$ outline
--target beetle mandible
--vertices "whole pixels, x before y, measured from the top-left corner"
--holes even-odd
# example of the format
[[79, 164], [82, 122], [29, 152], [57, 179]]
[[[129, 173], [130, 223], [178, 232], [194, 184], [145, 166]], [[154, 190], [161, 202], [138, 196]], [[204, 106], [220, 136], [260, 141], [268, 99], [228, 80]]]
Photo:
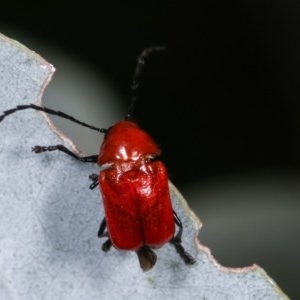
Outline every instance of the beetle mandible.
[[[104, 134], [104, 139], [98, 155], [86, 156], [78, 156], [63, 145], [43, 146], [38, 145], [31, 148], [34, 153], [39, 153], [58, 150], [82, 162], [91, 163], [97, 163], [101, 168], [99, 175], [95, 174], [89, 175], [92, 182], [90, 190], [99, 185], [103, 200], [105, 216], [100, 225], [98, 232], [98, 238], [106, 237], [107, 239], [102, 246], [102, 250], [106, 252], [113, 246], [118, 249], [135, 251], [138, 256], [140, 265], [143, 271], [148, 271], [155, 265], [157, 257], [152, 249], [160, 247], [169, 242], [173, 245], [180, 256], [186, 264], [194, 264], [195, 260], [190, 254], [186, 252], [182, 245], [181, 239], [183, 228], [181, 221], [172, 207], [168, 183], [168, 176], [165, 166], [159, 159], [160, 149], [148, 133], [143, 130], [133, 121], [132, 112], [135, 104], [143, 66], [147, 57], [154, 53], [165, 49], [161, 46], [155, 46], [143, 50], [138, 59], [131, 86], [132, 93], [130, 105], [125, 119], [107, 129], [94, 127], [78, 120], [62, 112], [33, 104], [19, 105], [14, 108], [5, 111], [0, 117], [0, 122], [9, 115], [21, 110], [32, 109], [61, 117]], [[179, 227], [176, 234], [175, 225]]]

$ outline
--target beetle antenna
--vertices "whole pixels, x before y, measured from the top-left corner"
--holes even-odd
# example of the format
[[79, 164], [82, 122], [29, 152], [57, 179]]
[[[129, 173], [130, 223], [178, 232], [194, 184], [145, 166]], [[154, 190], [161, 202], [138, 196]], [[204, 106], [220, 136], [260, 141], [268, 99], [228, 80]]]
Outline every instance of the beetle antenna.
[[153, 47], [147, 48], [142, 51], [138, 58], [136, 67], [131, 86], [131, 99], [129, 107], [126, 115], [125, 120], [130, 120], [132, 119], [133, 111], [137, 98], [137, 94], [140, 83], [142, 73], [146, 60], [146, 58], [153, 53], [164, 50], [167, 48], [164, 46], [155, 46]]
[[102, 133], [106, 133], [108, 129], [102, 128], [98, 128], [85, 123], [78, 120], [73, 117], [66, 114], [60, 111], [56, 111], [51, 109], [33, 104], [28, 104], [30, 105], [18, 105], [14, 108], [4, 111], [2, 115], [0, 117], [0, 123], [7, 116], [12, 114], [18, 111], [28, 109], [33, 109], [64, 118], [76, 123], [77, 123], [83, 126]]

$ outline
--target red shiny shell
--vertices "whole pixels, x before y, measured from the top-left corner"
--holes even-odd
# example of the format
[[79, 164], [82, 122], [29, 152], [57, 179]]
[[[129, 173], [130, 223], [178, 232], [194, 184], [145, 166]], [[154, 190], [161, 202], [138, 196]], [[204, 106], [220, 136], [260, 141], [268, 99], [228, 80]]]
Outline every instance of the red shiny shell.
[[112, 127], [111, 127], [106, 135], [101, 147], [98, 160], [98, 163], [100, 166], [104, 164], [109, 163], [132, 161], [136, 161], [143, 156], [144, 157], [151, 155], [156, 155], [160, 153], [160, 151], [157, 145], [149, 135], [139, 127], [136, 123], [129, 121], [122, 121], [117, 123]]
[[108, 232], [111, 241], [116, 248], [126, 250], [139, 250], [144, 244], [153, 247], [159, 247], [168, 242], [174, 235], [175, 229], [175, 225], [168, 184], [168, 176], [165, 167], [162, 162], [150, 160], [161, 152], [152, 138], [135, 123], [130, 121], [121, 121], [110, 128], [101, 147], [98, 162], [104, 168], [99, 175], [99, 184], [102, 195]]
[[175, 226], [173, 213], [169, 191], [167, 173], [163, 163], [159, 161], [149, 162], [145, 164], [138, 161], [133, 163], [129, 163], [130, 167], [125, 163], [118, 164], [114, 167], [101, 171], [99, 177], [100, 188], [102, 192], [104, 208], [109, 236], [114, 246], [119, 249], [128, 250], [136, 250], [145, 245], [152, 247], [159, 247], [168, 242], [174, 236]]

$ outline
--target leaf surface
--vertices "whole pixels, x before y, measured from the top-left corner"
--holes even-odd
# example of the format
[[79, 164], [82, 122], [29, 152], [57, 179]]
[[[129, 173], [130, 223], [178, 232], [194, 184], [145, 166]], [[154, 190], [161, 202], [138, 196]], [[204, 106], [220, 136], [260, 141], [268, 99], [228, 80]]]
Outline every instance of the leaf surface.
[[[208, 249], [200, 244], [196, 237], [201, 226], [201, 222], [188, 207], [182, 196], [170, 182], [173, 205], [184, 225], [183, 245], [198, 261], [194, 266], [186, 266], [170, 244], [156, 250], [158, 260], [154, 268], [146, 273], [141, 272], [135, 252], [113, 250], [105, 254], [101, 250], [102, 241], [97, 238], [97, 230], [100, 222], [104, 216], [100, 193], [98, 189], [90, 191], [88, 175], [99, 172], [98, 166], [80, 163], [62, 153], [45, 153], [37, 155], [31, 152], [31, 146], [64, 144], [68, 147], [76, 150], [73, 144], [54, 128], [41, 112], [25, 110], [6, 117], [0, 124], [0, 159], [1, 163], [0, 226], [0, 298], [9, 300], [34, 299], [73, 299], [239, 299], [288, 299], [260, 267], [254, 266], [242, 269], [230, 269], [222, 267], [213, 259]], [[41, 96], [54, 71], [54, 67], [33, 52], [16, 42], [0, 34], [0, 113], [21, 104], [37, 103], [41, 105]]]

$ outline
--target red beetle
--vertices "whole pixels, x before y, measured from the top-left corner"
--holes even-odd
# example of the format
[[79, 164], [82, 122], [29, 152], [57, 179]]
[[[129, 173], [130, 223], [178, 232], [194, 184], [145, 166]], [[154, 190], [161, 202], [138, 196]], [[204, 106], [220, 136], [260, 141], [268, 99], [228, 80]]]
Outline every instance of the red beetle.
[[[103, 251], [108, 251], [112, 245], [118, 249], [136, 251], [142, 270], [147, 271], [153, 267], [157, 259], [156, 255], [151, 248], [158, 248], [170, 241], [186, 264], [195, 264], [195, 259], [185, 251], [181, 243], [182, 229], [182, 224], [175, 211], [173, 211], [168, 184], [168, 176], [164, 164], [158, 160], [160, 149], [153, 139], [132, 120], [132, 112], [136, 99], [136, 92], [139, 85], [142, 67], [145, 63], [145, 59], [149, 54], [165, 49], [161, 47], [152, 47], [144, 50], [139, 57], [132, 85], [132, 99], [126, 119], [117, 123], [108, 129], [93, 127], [61, 112], [32, 104], [26, 105], [20, 105], [4, 112], [0, 118], [0, 122], [7, 116], [17, 111], [27, 109], [34, 109], [65, 118], [82, 125], [105, 134], [99, 155], [80, 157], [62, 145], [48, 146], [36, 146], [31, 149], [36, 153], [58, 150], [67, 154], [82, 162], [97, 163], [101, 168], [100, 175], [94, 174], [89, 176], [93, 182], [90, 186], [91, 190], [99, 185], [102, 194], [105, 216], [100, 225], [97, 237], [108, 237], [102, 246]], [[175, 235], [175, 223], [180, 228]]]

